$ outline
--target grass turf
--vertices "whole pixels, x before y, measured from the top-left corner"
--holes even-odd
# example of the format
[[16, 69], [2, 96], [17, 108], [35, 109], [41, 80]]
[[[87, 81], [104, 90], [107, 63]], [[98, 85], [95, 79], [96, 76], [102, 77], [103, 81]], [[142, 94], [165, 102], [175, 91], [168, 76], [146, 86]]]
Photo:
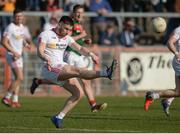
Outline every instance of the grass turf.
[[102, 97], [96, 98], [98, 102], [108, 102], [108, 107], [106, 110], [96, 113], [91, 112], [88, 104], [86, 99], [84, 97], [77, 106], [64, 118], [63, 123], [63, 129], [56, 129], [50, 120], [50, 117], [58, 112], [65, 101], [67, 99], [63, 97], [21, 97], [20, 100], [23, 106], [19, 109], [13, 109], [0, 104], [0, 132], [7, 133], [13, 132], [20, 133], [30, 133], [39, 132], [43, 133], [76, 132], [94, 132], [92, 133], [101, 132], [106, 132], [110, 133], [117, 132], [158, 132], [156, 133], [164, 132], [168, 133], [169, 132], [180, 132], [180, 116], [179, 112], [180, 108], [180, 99], [177, 99], [174, 101], [170, 110], [171, 114], [171, 117], [166, 117], [162, 110], [162, 108], [159, 101], [154, 102], [147, 113], [143, 110], [144, 98], [140, 97]]

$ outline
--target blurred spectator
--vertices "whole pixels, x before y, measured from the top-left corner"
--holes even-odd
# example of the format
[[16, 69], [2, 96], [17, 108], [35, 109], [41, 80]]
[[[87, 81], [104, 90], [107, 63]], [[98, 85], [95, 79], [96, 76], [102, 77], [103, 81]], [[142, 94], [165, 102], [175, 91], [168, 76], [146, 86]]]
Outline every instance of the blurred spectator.
[[96, 17], [93, 17], [91, 21], [92, 21], [92, 34], [93, 38], [92, 36], [94, 42], [96, 43], [99, 42], [98, 40], [101, 35], [105, 31], [107, 23], [107, 18], [103, 16], [109, 13], [110, 12], [112, 12], [112, 9], [110, 5], [107, 0], [91, 0], [90, 2], [89, 9], [90, 11], [95, 12], [100, 16]]
[[165, 9], [166, 7], [167, 12], [175, 12], [174, 3], [175, 5], [175, 0], [166, 0], [165, 5]]
[[124, 1], [122, 0], [109, 0], [109, 2], [111, 6], [113, 11], [118, 11], [116, 12], [121, 11], [123, 10], [123, 5]]
[[74, 6], [74, 5], [81, 4], [79, 5], [84, 5], [86, 11], [89, 6], [89, 1], [91, 0], [65, 0], [64, 5], [64, 11], [72, 11], [72, 10]]
[[100, 40], [99, 44], [110, 46], [114, 46], [116, 42], [116, 38], [115, 27], [113, 24], [108, 24], [105, 32], [100, 36]]
[[155, 12], [163, 12], [164, 6], [163, 0], [150, 0], [151, 3]]
[[27, 5], [30, 6], [29, 4], [25, 4], [30, 0], [16, 0], [15, 8], [20, 9], [24, 11], [28, 10], [27, 9]]
[[55, 13], [53, 13], [50, 18], [49, 21], [50, 22], [45, 23], [43, 29], [44, 30], [49, 30], [57, 26], [58, 23], [57, 16]]
[[[7, 12], [11, 12], [12, 14], [13, 10], [14, 12], [16, 0], [5, 0], [1, 3], [2, 5], [2, 11]], [[2, 26], [1, 24], [2, 29], [1, 29], [3, 33], [5, 26], [6, 28], [8, 24], [12, 21], [12, 17], [10, 16], [2, 16], [1, 20], [2, 18]]]
[[175, 12], [176, 12], [180, 13], [180, 1], [179, 0], [175, 0]]
[[13, 12], [15, 8], [15, 6], [16, 0], [4, 0], [3, 11], [8, 12]]
[[138, 30], [135, 30], [135, 24], [133, 20], [128, 18], [126, 21], [125, 19], [123, 31], [120, 33], [119, 37], [119, 41], [122, 46], [127, 47], [134, 47], [138, 45], [135, 43], [135, 35], [134, 30], [136, 31]]
[[39, 5], [40, 11], [47, 11], [47, 0], [39, 0]]
[[47, 5], [46, 10], [51, 12], [55, 11], [60, 10], [58, 6], [59, 5], [57, 0], [48, 0], [47, 3]]
[[[59, 5], [58, 0], [41, 0], [40, 3], [40, 9], [41, 11], [56, 12], [60, 12], [61, 10], [59, 7]], [[46, 22], [46, 19], [43, 17], [41, 17], [40, 20], [40, 27], [42, 31], [43, 29], [43, 28]]]
[[127, 12], [131, 12], [135, 11], [138, 6], [138, 9], [141, 9], [137, 3], [136, 4], [135, 0], [125, 0], [123, 3], [124, 11]]
[[26, 3], [27, 6], [28, 4], [27, 10], [34, 11], [39, 11], [40, 9], [40, 0], [19, 0], [21, 1], [25, 1]]
[[[179, 26], [180, 22], [180, 18], [169, 18], [168, 22], [167, 23], [167, 28], [166, 33], [164, 37], [163, 44], [166, 44], [167, 40], [169, 37], [169, 36], [175, 28]], [[166, 5], [167, 11], [169, 12], [173, 12], [180, 13], [180, 1], [178, 0], [167, 0]]]

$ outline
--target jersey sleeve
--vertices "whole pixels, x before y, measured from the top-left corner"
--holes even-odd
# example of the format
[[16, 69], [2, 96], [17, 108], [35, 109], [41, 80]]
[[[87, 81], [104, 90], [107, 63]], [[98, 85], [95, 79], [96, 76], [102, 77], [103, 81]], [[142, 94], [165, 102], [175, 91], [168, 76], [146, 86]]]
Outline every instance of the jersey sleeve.
[[70, 36], [67, 36], [68, 40], [67, 38], [68, 44], [68, 46], [72, 46], [70, 45], [72, 44], [76, 41]]
[[11, 33], [11, 29], [10, 26], [11, 25], [7, 26], [3, 34], [4, 37], [10, 38]]
[[179, 27], [175, 29], [173, 35], [176, 39], [180, 39], [180, 27]]
[[25, 38], [30, 39], [31, 37], [30, 31], [29, 30], [27, 26], [25, 26], [24, 29], [24, 34]]
[[43, 43], [47, 44], [48, 38], [48, 33], [49, 32], [45, 31], [41, 33], [40, 34], [38, 37], [38, 43]]

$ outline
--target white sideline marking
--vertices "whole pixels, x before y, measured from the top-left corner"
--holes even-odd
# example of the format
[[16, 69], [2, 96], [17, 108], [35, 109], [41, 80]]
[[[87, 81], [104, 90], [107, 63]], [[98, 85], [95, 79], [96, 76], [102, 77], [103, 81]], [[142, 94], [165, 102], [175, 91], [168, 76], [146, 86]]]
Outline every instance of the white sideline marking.
[[103, 130], [89, 129], [83, 129], [69, 128], [64, 128], [60, 129], [54, 128], [36, 128], [22, 127], [0, 127], [0, 129], [8, 129], [6, 130], [10, 129], [14, 129], [18, 130], [16, 129], [29, 130], [38, 130], [42, 129], [47, 130], [56, 130], [60, 131], [60, 130], [64, 131], [68, 130], [66, 131], [73, 131], [88, 132], [86, 131], [91, 132], [106, 132], [104, 133], [108, 132], [106, 133], [112, 133], [117, 132], [115, 133], [129, 132], [133, 132], [138, 133], [136, 132], [141, 133], [138, 131], [131, 131], [127, 130], [129, 131], [114, 130]]

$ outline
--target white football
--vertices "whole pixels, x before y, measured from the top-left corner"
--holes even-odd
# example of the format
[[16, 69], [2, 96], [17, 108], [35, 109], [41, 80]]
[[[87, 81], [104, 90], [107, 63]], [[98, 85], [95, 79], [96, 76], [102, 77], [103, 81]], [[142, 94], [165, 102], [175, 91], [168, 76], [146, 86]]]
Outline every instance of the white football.
[[153, 19], [152, 22], [153, 28], [155, 32], [160, 33], [164, 32], [166, 29], [167, 25], [165, 19], [161, 17], [157, 17]]

